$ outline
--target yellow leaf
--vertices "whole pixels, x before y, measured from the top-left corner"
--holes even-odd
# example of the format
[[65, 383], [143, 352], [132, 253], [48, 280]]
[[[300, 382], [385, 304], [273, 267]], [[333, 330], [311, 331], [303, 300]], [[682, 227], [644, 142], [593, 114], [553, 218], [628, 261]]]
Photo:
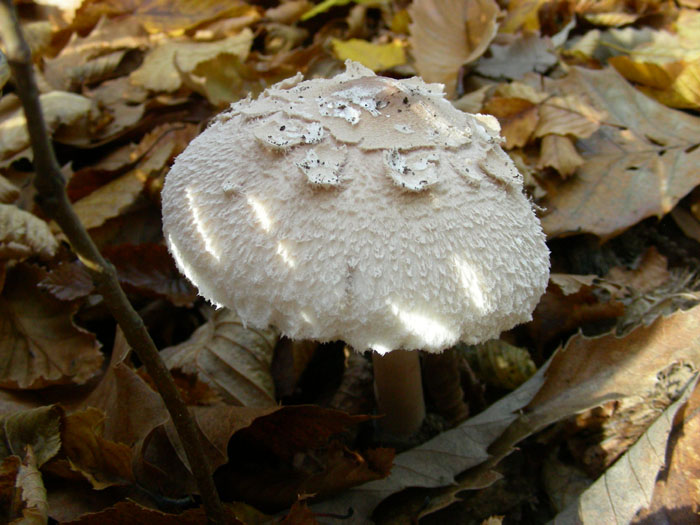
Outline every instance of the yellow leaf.
[[167, 42], [151, 50], [146, 56], [141, 66], [131, 74], [130, 79], [132, 83], [150, 90], [170, 92], [178, 90], [182, 85], [183, 81], [180, 75], [190, 73], [201, 63], [212, 59], [222, 54], [230, 54], [236, 56], [242, 61], [247, 58], [254, 36], [250, 28], [246, 28], [237, 35], [219, 41], [202, 43], [180, 40]]
[[351, 39], [344, 41], [337, 39], [333, 39], [332, 44], [334, 53], [339, 60], [351, 59], [360, 63], [376, 72], [392, 68], [406, 63], [406, 57], [402, 41], [396, 40], [388, 44], [374, 44], [361, 39]]
[[538, 13], [539, 9], [547, 0], [514, 0], [508, 3], [508, 13], [499, 30], [504, 33], [514, 33], [520, 29], [532, 32], [538, 32], [540, 28]]
[[672, 84], [684, 66], [679, 62], [673, 62], [661, 64], [648, 62], [640, 62], [634, 61], [628, 57], [622, 55], [609, 58], [609, 63], [621, 74], [630, 81], [653, 88], [660, 89], [668, 89]]

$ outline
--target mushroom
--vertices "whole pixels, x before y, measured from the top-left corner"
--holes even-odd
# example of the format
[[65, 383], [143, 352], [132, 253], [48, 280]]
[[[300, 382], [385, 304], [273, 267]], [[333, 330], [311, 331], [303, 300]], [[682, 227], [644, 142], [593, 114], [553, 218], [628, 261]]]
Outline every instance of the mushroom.
[[240, 101], [216, 118], [176, 160], [163, 186], [163, 219], [166, 242], [181, 271], [198, 287], [199, 293], [215, 305], [233, 308], [245, 323], [256, 329], [273, 325], [292, 339], [342, 340], [358, 351], [374, 350], [375, 389], [380, 411], [386, 413], [382, 428], [394, 435], [409, 435], [419, 428], [425, 414], [418, 351], [440, 352], [460, 341], [472, 344], [497, 337], [501, 332], [529, 319], [548, 281], [549, 254], [541, 227], [522, 189], [522, 176], [500, 146], [498, 122], [491, 116], [462, 113], [445, 100], [441, 84], [427, 84], [417, 77], [402, 80], [380, 77], [361, 65], [348, 60], [345, 72], [330, 79], [303, 80], [300, 74], [268, 88], [259, 98]]

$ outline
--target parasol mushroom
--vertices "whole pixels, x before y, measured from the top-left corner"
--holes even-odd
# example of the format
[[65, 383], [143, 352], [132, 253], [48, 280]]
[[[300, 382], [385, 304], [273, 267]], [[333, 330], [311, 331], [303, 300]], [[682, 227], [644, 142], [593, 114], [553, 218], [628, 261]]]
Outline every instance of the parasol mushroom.
[[497, 337], [502, 331], [528, 320], [548, 281], [549, 263], [545, 238], [528, 198], [523, 195], [521, 175], [499, 145], [499, 124], [492, 116], [464, 114], [444, 99], [441, 84], [425, 84], [419, 77], [397, 80], [378, 76], [361, 65], [348, 61], [345, 72], [330, 79], [302, 80], [301, 74], [270, 87], [259, 98], [242, 100], [217, 117], [176, 160], [163, 186], [164, 235], [179, 268], [212, 304], [233, 308], [247, 325], [260, 328], [273, 325], [292, 339], [343, 340], [358, 351], [374, 351], [375, 387], [379, 409], [387, 414], [383, 427], [390, 433], [407, 436], [421, 426], [424, 410], [418, 351], [439, 352], [461, 340], [471, 344]]

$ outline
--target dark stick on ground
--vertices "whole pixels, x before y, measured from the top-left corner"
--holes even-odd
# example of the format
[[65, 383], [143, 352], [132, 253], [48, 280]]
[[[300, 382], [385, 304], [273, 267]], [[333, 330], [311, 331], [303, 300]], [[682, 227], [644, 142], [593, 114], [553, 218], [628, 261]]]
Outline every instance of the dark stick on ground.
[[103, 258], [74, 211], [67, 197], [64, 180], [54, 153], [41, 110], [39, 94], [34, 75], [30, 50], [24, 38], [11, 0], [1, 0], [0, 5], [0, 35], [5, 45], [6, 55], [25, 114], [34, 156], [35, 177], [34, 182], [38, 192], [37, 201], [43, 211], [59, 225], [69, 240], [73, 250], [87, 269], [110, 311], [122, 329], [128, 342], [145, 366], [164, 401], [182, 442], [205, 508], [209, 523], [224, 524], [227, 519], [212, 478], [209, 464], [204, 453], [199, 432], [142, 320], [132, 307], [118, 282], [114, 267]]

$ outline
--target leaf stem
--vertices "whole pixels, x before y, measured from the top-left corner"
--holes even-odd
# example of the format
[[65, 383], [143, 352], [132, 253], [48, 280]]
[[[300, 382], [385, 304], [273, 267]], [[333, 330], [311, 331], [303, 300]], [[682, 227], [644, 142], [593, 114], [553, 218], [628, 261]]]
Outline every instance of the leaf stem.
[[11, 0], [0, 0], [0, 35], [5, 45], [6, 55], [16, 86], [16, 90], [23, 106], [34, 155], [35, 178], [34, 183], [38, 192], [37, 201], [43, 211], [59, 225], [69, 240], [73, 250], [86, 267], [110, 311], [122, 329], [128, 342], [141, 360], [152, 378], [172, 418], [186, 453], [189, 464], [199, 490], [209, 523], [218, 525], [227, 523], [227, 518], [213, 480], [210, 465], [204, 453], [199, 431], [143, 322], [131, 305], [119, 284], [114, 267], [104, 259], [80, 221], [67, 197], [64, 180], [53, 149], [40, 106], [39, 93], [34, 75], [30, 48], [24, 38]]

